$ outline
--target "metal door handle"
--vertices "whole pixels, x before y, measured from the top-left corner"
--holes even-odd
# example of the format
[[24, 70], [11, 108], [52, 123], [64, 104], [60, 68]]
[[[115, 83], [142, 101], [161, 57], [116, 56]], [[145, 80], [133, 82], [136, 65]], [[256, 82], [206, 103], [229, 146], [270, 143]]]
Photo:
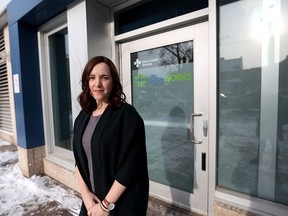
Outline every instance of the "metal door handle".
[[193, 144], [201, 144], [202, 142], [203, 141], [198, 141], [195, 139], [194, 132], [194, 117], [199, 117], [203, 115], [202, 113], [192, 113], [190, 117], [190, 139]]

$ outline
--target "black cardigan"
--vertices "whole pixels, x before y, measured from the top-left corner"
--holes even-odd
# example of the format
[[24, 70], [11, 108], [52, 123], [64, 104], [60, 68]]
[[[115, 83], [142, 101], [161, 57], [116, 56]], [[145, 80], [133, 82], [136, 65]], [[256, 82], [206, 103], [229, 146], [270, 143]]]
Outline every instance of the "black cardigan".
[[[95, 194], [100, 200], [104, 199], [112, 185], [115, 179], [121, 184], [127, 187], [125, 191], [116, 203], [115, 209], [111, 211], [111, 215], [121, 215], [125, 216], [132, 215], [146, 215], [147, 206], [148, 204], [149, 182], [147, 164], [147, 159], [144, 122], [133, 106], [124, 102], [120, 108], [110, 108], [105, 110], [100, 119], [93, 133], [91, 141], [91, 147], [94, 178], [94, 183], [90, 182], [87, 160], [82, 144], [82, 136], [92, 113], [85, 113], [81, 111], [75, 120], [74, 127], [73, 150], [76, 164], [83, 179], [88, 187], [91, 191], [91, 184], [94, 184]], [[80, 215], [87, 215], [87, 211], [83, 202]]]

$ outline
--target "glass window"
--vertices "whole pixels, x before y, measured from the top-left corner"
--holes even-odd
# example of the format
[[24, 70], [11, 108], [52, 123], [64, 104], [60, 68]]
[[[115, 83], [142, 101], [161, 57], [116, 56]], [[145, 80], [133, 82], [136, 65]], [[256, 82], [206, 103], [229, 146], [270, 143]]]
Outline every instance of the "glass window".
[[193, 42], [190, 41], [138, 52], [131, 54], [132, 84], [132, 98], [133, 104], [145, 121], [147, 145], [149, 177], [153, 181], [178, 189], [191, 193], [193, 190], [194, 169], [193, 171], [194, 156], [194, 145], [191, 144], [189, 136], [189, 123], [190, 115], [193, 111], [193, 84], [192, 80], [193, 74]]
[[50, 64], [51, 82], [51, 86], [53, 117], [55, 144], [56, 146], [64, 148], [70, 150], [72, 149], [71, 141], [71, 137], [73, 130], [72, 125], [72, 113], [71, 102], [70, 81], [69, 60], [68, 37], [68, 32], [67, 27], [50, 35], [48, 39], [49, 41], [49, 54]]
[[118, 12], [115, 15], [117, 25], [115, 31], [117, 35], [149, 25], [169, 19], [189, 13], [198, 10], [208, 7], [208, 0], [192, 0], [194, 1], [188, 0], [155, 0], [151, 1], [143, 3], [138, 4], [135, 8], [133, 5], [130, 9]]
[[288, 205], [288, 85], [288, 2], [279, 0], [268, 1], [258, 0], [227, 1], [221, 0], [219, 8], [219, 98], [218, 153], [218, 185], [236, 191], [282, 204]]

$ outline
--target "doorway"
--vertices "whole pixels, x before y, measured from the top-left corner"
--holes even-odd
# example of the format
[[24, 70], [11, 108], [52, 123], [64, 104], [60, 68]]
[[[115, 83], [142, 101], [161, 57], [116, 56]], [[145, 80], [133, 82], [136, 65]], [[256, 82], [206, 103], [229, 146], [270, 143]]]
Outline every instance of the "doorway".
[[120, 44], [122, 78], [124, 91], [128, 100], [138, 111], [144, 120], [146, 132], [146, 140], [151, 194], [166, 200], [183, 206], [201, 214], [207, 214], [208, 203], [208, 137], [207, 133], [208, 117], [208, 23], [205, 22], [177, 29]]

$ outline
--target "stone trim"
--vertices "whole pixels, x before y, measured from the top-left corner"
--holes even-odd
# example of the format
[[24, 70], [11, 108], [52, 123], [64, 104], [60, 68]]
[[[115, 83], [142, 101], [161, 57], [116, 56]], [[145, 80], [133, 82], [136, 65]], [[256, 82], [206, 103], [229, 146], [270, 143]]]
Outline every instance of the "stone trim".
[[41, 175], [44, 173], [44, 169], [43, 160], [45, 156], [45, 147], [43, 146], [33, 148], [29, 149], [25, 149], [19, 146], [18, 145], [18, 150], [19, 166], [24, 176], [29, 177], [30, 177], [34, 175]]
[[44, 162], [44, 174], [49, 176], [56, 180], [56, 181], [60, 182], [66, 186], [80, 193], [80, 189], [78, 185], [77, 179], [75, 174], [75, 170], [70, 170], [46, 158], [45, 158], [43, 162]]
[[260, 215], [248, 211], [234, 206], [232, 206], [228, 204], [223, 203], [219, 201], [215, 201], [214, 206], [214, 215], [217, 216], [260, 216]]

